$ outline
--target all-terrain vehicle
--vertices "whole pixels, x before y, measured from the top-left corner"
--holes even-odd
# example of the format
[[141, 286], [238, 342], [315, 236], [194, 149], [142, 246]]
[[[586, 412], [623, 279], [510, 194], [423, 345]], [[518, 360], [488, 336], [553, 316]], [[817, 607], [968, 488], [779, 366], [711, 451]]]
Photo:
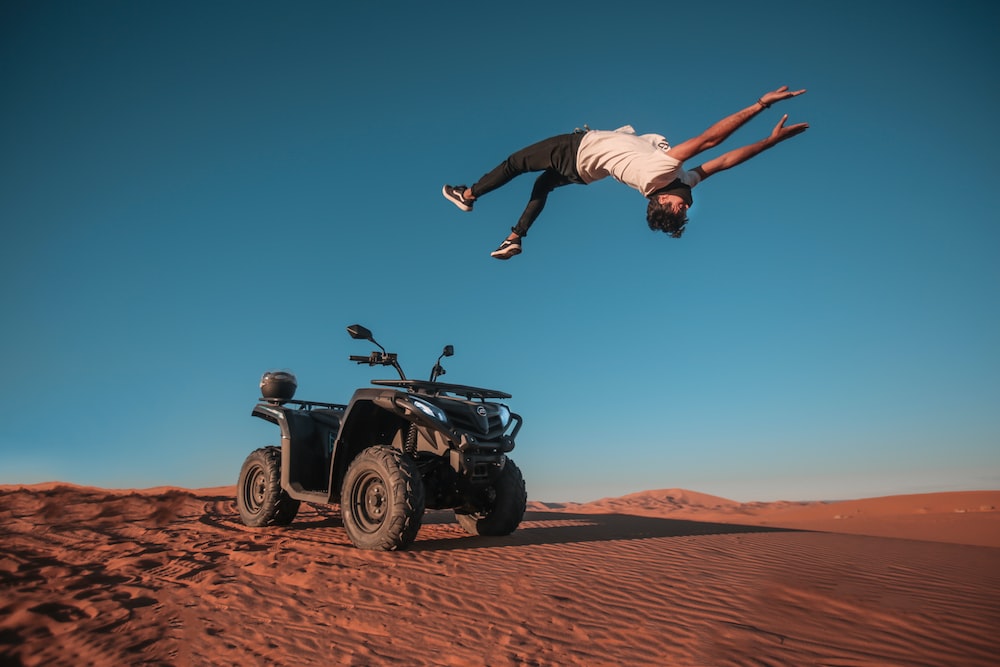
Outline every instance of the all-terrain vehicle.
[[380, 349], [367, 356], [350, 355], [350, 360], [364, 365], [394, 367], [400, 379], [371, 381], [377, 387], [359, 388], [347, 405], [293, 399], [298, 382], [290, 372], [266, 372], [261, 381], [261, 396], [251, 414], [279, 426], [282, 445], [259, 448], [248, 456], [239, 475], [236, 501], [243, 523], [253, 527], [288, 525], [294, 520], [302, 501], [318, 504], [339, 503], [345, 529], [355, 547], [374, 550], [401, 550], [414, 541], [426, 509], [454, 509], [459, 524], [472, 535], [510, 535], [522, 520], [526, 506], [526, 491], [521, 471], [509, 457], [523, 420], [500, 401], [512, 397], [504, 392], [436, 381], [445, 373], [440, 360], [453, 354], [453, 346], [445, 346], [426, 381], [407, 379], [394, 353], [388, 353], [361, 324], [346, 327], [353, 339], [367, 340]]

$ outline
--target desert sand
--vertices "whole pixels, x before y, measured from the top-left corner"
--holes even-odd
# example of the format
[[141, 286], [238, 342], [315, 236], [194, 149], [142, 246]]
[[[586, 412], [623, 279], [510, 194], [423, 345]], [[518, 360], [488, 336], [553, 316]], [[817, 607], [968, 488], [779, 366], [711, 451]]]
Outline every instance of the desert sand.
[[726, 666], [730, 665], [982, 667], [1000, 665], [1000, 491], [963, 492], [810, 503], [742, 503], [682, 490], [652, 491], [580, 505], [533, 502], [518, 532], [503, 538], [470, 537], [455, 523], [452, 512], [429, 512], [416, 542], [406, 552], [360, 552], [349, 543], [336, 508], [305, 505], [289, 528], [248, 529], [239, 522], [231, 489], [120, 491], [50, 484], [0, 487], [0, 665], [586, 665]]

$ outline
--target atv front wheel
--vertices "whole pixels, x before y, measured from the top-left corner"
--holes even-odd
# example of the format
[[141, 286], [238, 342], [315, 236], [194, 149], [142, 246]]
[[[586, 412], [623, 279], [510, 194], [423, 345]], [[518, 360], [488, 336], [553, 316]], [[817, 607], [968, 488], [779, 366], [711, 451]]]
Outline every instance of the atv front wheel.
[[247, 526], [260, 527], [276, 525], [281, 526], [289, 525], [295, 517], [301, 502], [291, 498], [281, 487], [281, 456], [280, 449], [276, 447], [267, 447], [255, 450], [246, 459], [241, 469], [237, 487], [237, 506], [242, 520]]
[[386, 446], [375, 446], [363, 450], [350, 464], [342, 485], [341, 504], [343, 524], [353, 544], [360, 549], [388, 551], [402, 549], [412, 543], [420, 527], [425, 508], [425, 494], [420, 472], [412, 458]]
[[520, 470], [512, 460], [507, 459], [504, 466], [493, 487], [492, 500], [487, 507], [478, 512], [467, 514], [456, 512], [456, 517], [460, 525], [470, 534], [485, 536], [501, 536], [508, 535], [515, 531], [524, 516], [527, 498], [524, 479]]

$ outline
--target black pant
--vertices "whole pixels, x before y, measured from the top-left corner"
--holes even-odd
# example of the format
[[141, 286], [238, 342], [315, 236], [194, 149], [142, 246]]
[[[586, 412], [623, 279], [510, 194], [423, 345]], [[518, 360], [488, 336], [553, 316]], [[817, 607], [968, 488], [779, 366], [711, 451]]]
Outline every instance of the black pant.
[[517, 224], [511, 230], [520, 236], [526, 236], [529, 228], [544, 208], [549, 193], [556, 188], [573, 183], [584, 184], [577, 170], [577, 152], [584, 133], [577, 132], [552, 137], [533, 144], [512, 154], [503, 162], [485, 175], [471, 187], [472, 193], [477, 198], [501, 187], [517, 176], [529, 172], [543, 171], [536, 180], [528, 203]]

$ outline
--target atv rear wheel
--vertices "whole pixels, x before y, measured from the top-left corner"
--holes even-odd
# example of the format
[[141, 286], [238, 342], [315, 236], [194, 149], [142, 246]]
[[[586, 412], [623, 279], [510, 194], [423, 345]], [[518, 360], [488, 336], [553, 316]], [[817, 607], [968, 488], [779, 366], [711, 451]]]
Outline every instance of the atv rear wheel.
[[412, 543], [420, 527], [425, 508], [425, 494], [420, 472], [412, 458], [386, 446], [376, 446], [365, 449], [352, 461], [344, 478], [341, 497], [341, 509], [344, 526], [353, 544], [360, 549], [388, 551], [402, 549]]
[[242, 520], [247, 526], [260, 527], [276, 525], [283, 526], [290, 524], [294, 520], [301, 502], [291, 498], [281, 487], [281, 456], [280, 449], [276, 447], [267, 447], [255, 450], [246, 459], [241, 469], [237, 487], [237, 506]]
[[504, 536], [514, 532], [523, 518], [526, 508], [527, 499], [524, 479], [521, 472], [514, 462], [508, 458], [493, 487], [492, 500], [487, 507], [478, 512], [467, 514], [456, 512], [456, 517], [460, 525], [470, 534], [486, 536]]

